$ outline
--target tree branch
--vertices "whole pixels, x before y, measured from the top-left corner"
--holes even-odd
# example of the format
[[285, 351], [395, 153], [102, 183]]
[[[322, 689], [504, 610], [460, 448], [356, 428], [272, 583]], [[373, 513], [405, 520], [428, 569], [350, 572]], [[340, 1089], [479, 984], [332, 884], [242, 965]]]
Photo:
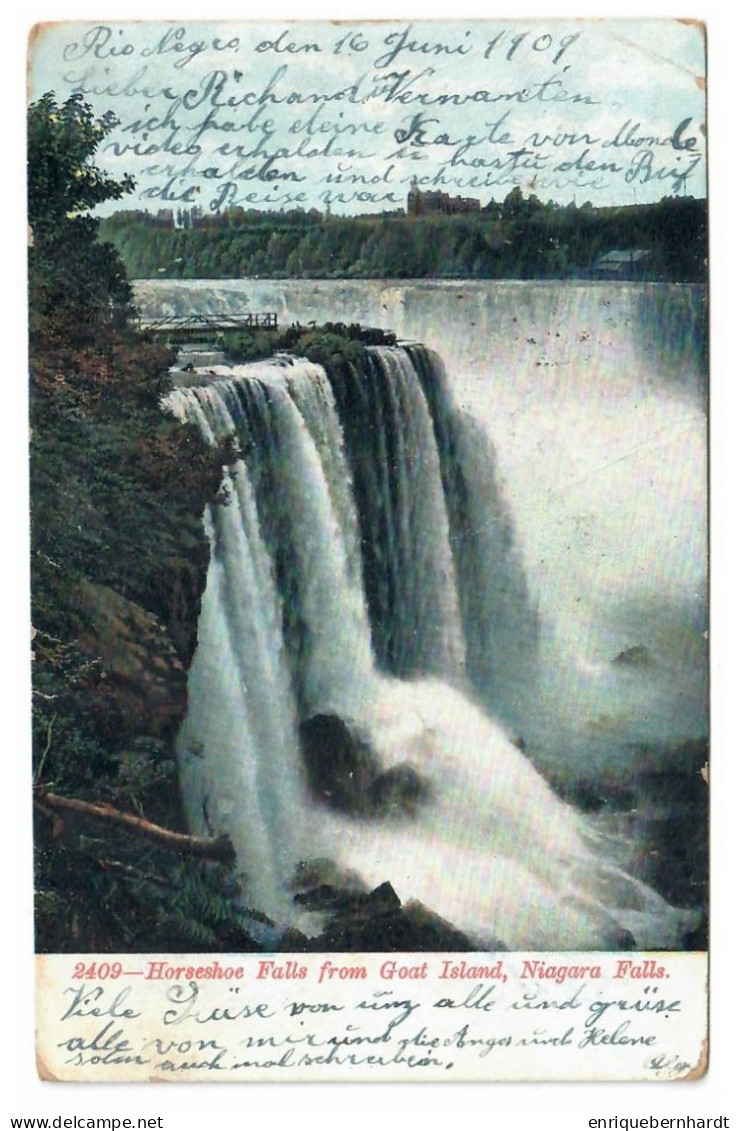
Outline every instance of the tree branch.
[[66, 798], [47, 791], [38, 791], [35, 802], [41, 811], [72, 814], [82, 818], [89, 818], [105, 824], [111, 824], [131, 834], [147, 839], [162, 849], [196, 857], [214, 860], [229, 864], [235, 861], [235, 853], [229, 837], [207, 838], [178, 833], [153, 823], [143, 818], [119, 810], [105, 803], [94, 803], [72, 798]]

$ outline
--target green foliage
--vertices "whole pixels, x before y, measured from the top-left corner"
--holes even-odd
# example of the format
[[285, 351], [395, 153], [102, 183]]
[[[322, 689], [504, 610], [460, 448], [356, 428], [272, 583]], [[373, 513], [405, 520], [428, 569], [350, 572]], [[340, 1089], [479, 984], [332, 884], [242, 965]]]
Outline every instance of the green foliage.
[[87, 835], [63, 832], [53, 840], [45, 830], [43, 816], [38, 821], [36, 866], [37, 878], [36, 909], [38, 951], [67, 953], [179, 951], [251, 951], [257, 949], [242, 925], [244, 912], [238, 886], [228, 869], [217, 863], [179, 858], [150, 847], [144, 848], [123, 836], [91, 830]]
[[225, 352], [232, 363], [240, 364], [270, 357], [279, 352], [289, 352], [325, 366], [329, 366], [348, 361], [360, 361], [367, 345], [395, 345], [396, 337], [393, 333], [377, 328], [362, 326], [358, 324], [327, 323], [320, 327], [306, 327], [295, 323], [284, 330], [270, 330], [251, 333], [247, 331], [235, 331], [223, 333], [219, 338], [218, 344]]
[[217, 339], [217, 345], [233, 363], [240, 364], [261, 360], [271, 357], [280, 347], [278, 345], [279, 335], [278, 331], [260, 330], [255, 332], [243, 331], [227, 331], [220, 334]]
[[563, 278], [586, 275], [599, 255], [611, 249], [640, 247], [651, 251], [650, 277], [678, 281], [704, 281], [707, 249], [706, 201], [666, 196], [659, 204], [595, 208], [588, 201], [581, 207], [545, 203], [515, 187], [500, 205], [492, 202], [479, 212], [458, 215], [386, 213], [375, 216], [323, 217], [316, 212], [264, 213], [237, 209], [208, 216], [193, 211], [181, 213], [175, 229], [170, 216], [121, 211], [103, 221], [104, 232], [120, 251], [133, 277], [212, 278], [228, 277], [311, 278]]
[[61, 106], [55, 102], [53, 93], [47, 93], [30, 107], [28, 113], [28, 214], [35, 238], [54, 238], [56, 228], [72, 217], [110, 199], [119, 199], [133, 188], [133, 179], [128, 176], [116, 182], [93, 163], [98, 146], [117, 123], [112, 112], [96, 119], [90, 106], [85, 103], [81, 94], [74, 94]]
[[29, 107], [27, 118], [28, 168], [27, 174], [28, 216], [34, 240], [29, 255], [30, 323], [32, 346], [37, 338], [84, 342], [93, 340], [105, 326], [122, 326], [130, 312], [132, 295], [121, 257], [112, 245], [98, 242], [98, 222], [88, 214], [90, 209], [108, 200], [117, 200], [133, 188], [133, 180], [127, 176], [117, 182], [93, 163], [98, 145], [116, 124], [112, 113], [97, 119], [78, 93], [59, 106], [49, 92]]

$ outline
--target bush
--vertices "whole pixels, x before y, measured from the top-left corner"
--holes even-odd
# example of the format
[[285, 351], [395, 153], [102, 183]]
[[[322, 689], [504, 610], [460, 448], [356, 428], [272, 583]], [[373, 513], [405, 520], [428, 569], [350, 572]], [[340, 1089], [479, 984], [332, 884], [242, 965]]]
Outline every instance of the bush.
[[228, 332], [220, 336], [219, 345], [232, 363], [239, 364], [268, 358], [279, 352], [289, 352], [320, 364], [330, 365], [362, 358], [366, 345], [391, 345], [396, 343], [396, 335], [378, 328], [364, 327], [358, 324], [327, 323], [320, 327], [313, 326], [305, 327], [296, 323], [282, 331]]

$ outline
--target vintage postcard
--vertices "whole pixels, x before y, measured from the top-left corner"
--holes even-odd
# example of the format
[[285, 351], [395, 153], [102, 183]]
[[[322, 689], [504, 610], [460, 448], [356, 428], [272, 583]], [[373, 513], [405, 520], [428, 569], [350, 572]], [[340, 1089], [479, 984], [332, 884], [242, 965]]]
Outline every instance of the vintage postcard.
[[708, 810], [706, 69], [704, 27], [694, 20], [62, 23], [34, 27], [29, 44], [28, 171], [37, 1054], [41, 1078], [62, 1081], [686, 1080], [707, 1069]]

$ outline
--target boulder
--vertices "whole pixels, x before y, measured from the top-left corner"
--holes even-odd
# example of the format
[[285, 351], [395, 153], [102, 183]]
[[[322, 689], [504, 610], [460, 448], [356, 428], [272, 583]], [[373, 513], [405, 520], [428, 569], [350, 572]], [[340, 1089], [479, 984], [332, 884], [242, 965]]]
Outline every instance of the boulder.
[[78, 584], [73, 597], [73, 604], [84, 626], [76, 642], [83, 653], [100, 660], [103, 675], [90, 692], [90, 710], [105, 717], [105, 728], [118, 736], [146, 734], [157, 738], [170, 738], [175, 734], [185, 715], [187, 704], [187, 674], [169, 634], [156, 617], [107, 586], [83, 580]]
[[410, 762], [404, 762], [385, 770], [366, 737], [338, 716], [321, 714], [312, 717], [300, 725], [300, 742], [309, 787], [318, 800], [351, 815], [364, 817], [413, 816], [419, 807], [430, 795], [430, 785], [416, 770]]
[[[450, 923], [417, 900], [410, 900], [403, 907], [403, 914], [410, 940], [414, 945], [408, 949], [443, 951], [466, 951], [478, 949], [470, 939]], [[502, 941], [486, 942], [485, 950], [504, 951], [508, 949]]]
[[291, 890], [295, 893], [307, 892], [318, 887], [331, 887], [349, 893], [366, 893], [369, 887], [358, 872], [343, 866], [328, 857], [320, 857], [300, 862], [297, 866], [291, 884]]
[[382, 768], [367, 739], [338, 716], [327, 714], [317, 714], [301, 724], [299, 732], [301, 748], [309, 787], [316, 797], [331, 807], [353, 815], [367, 815], [371, 804], [368, 800], [368, 790], [372, 782], [380, 775]]
[[300, 897], [301, 906], [314, 910], [332, 911], [331, 918], [319, 937], [306, 938], [301, 949], [312, 952], [379, 952], [470, 951], [476, 948], [466, 936], [416, 900], [403, 905], [391, 884], [387, 881], [368, 893], [342, 893], [325, 887]]
[[379, 775], [370, 783], [367, 793], [368, 802], [373, 815], [386, 816], [413, 816], [421, 804], [429, 798], [431, 791], [430, 783], [418, 773], [410, 762], [402, 762]]
[[611, 661], [613, 665], [625, 666], [634, 669], [641, 670], [652, 669], [655, 665], [655, 661], [653, 655], [646, 646], [642, 644], [638, 644], [627, 648], [622, 651]]

